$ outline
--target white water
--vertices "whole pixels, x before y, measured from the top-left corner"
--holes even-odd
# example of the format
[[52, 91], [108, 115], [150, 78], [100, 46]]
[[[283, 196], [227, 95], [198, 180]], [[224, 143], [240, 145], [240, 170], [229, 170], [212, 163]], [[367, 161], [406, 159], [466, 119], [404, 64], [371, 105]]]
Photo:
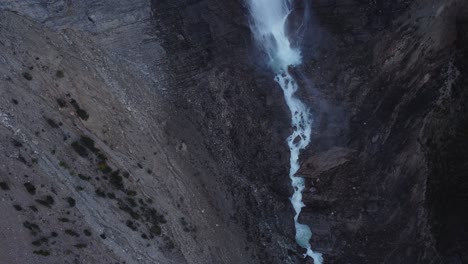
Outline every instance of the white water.
[[312, 119], [309, 109], [301, 100], [294, 96], [299, 87], [295, 80], [288, 72], [288, 67], [301, 64], [301, 53], [299, 49], [292, 48], [288, 37], [285, 31], [285, 26], [287, 18], [291, 11], [291, 4], [289, 0], [247, 0], [248, 5], [251, 16], [251, 20], [250, 27], [258, 43], [264, 51], [269, 57], [269, 65], [276, 72], [275, 80], [281, 87], [284, 93], [284, 97], [292, 117], [291, 121], [293, 132], [287, 139], [290, 150], [290, 169], [289, 176], [291, 180], [291, 184], [294, 189], [294, 194], [290, 199], [296, 213], [294, 218], [296, 233], [296, 242], [303, 248], [307, 250], [303, 257], [309, 256], [314, 260], [314, 264], [323, 264], [323, 259], [321, 254], [313, 251], [309, 242], [312, 236], [312, 232], [308, 226], [298, 222], [298, 218], [304, 205], [302, 201], [302, 192], [305, 188], [304, 179], [296, 174], [299, 169], [299, 154], [301, 150], [307, 147], [310, 142]]

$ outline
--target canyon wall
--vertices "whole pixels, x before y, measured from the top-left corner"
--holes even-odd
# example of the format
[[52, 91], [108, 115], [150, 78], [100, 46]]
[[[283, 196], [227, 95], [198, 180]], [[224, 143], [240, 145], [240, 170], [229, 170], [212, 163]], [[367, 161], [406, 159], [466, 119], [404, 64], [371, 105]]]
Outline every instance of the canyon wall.
[[[1, 88], [0, 128], [2, 149], [0, 173], [3, 218], [2, 222], [1, 262], [12, 263], [312, 263], [302, 257], [303, 252], [294, 242], [293, 210], [288, 199], [291, 194], [288, 175], [289, 157], [285, 140], [289, 133], [289, 114], [280, 89], [273, 79], [251, 37], [245, 3], [241, 1], [188, 0], [86, 1], [4, 1], [0, 2]], [[303, 88], [300, 95], [312, 109], [315, 119], [313, 138], [309, 148], [301, 155], [301, 173], [306, 177], [305, 206], [300, 222], [310, 225], [313, 232], [312, 247], [324, 253], [325, 263], [462, 263], [466, 261], [466, 176], [466, 85], [467, 7], [463, 1], [342, 1], [295, 1], [297, 13], [309, 12], [308, 28], [295, 43], [303, 48], [303, 66], [291, 70]]]

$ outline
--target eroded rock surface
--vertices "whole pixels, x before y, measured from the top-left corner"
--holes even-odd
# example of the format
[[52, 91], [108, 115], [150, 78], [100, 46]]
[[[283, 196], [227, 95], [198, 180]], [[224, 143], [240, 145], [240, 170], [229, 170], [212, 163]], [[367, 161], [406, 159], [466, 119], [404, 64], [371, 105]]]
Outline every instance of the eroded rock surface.
[[[465, 151], [461, 151], [465, 143], [459, 136], [465, 132], [466, 77], [463, 73], [466, 66], [466, 29], [467, 9], [465, 1], [378, 1], [373, 5], [364, 1], [356, 1], [354, 6], [318, 0], [315, 4], [316, 18], [323, 31], [321, 44], [309, 64], [302, 69], [303, 75], [312, 78], [316, 88], [303, 96], [309, 97], [317, 112], [315, 144], [304, 157], [303, 173], [310, 181], [306, 211], [302, 216], [303, 221], [311, 224], [316, 233], [314, 246], [328, 253], [330, 263], [466, 263], [466, 213], [462, 205], [466, 203], [464, 187], [468, 178], [459, 176], [465, 165]], [[354, 151], [349, 157], [345, 154], [350, 150]], [[459, 147], [452, 146], [458, 141]]]
[[[288, 153], [285, 139], [289, 133], [289, 117], [280, 90], [265, 70], [262, 55], [257, 53], [249, 31], [247, 13], [242, 1], [186, 0], [86, 1], [4, 1], [0, 2], [1, 89], [0, 104], [0, 189], [3, 217], [1, 221], [0, 262], [9, 263], [309, 263], [294, 242], [293, 211], [289, 204]], [[313, 248], [323, 253], [327, 263], [466, 263], [466, 117], [467, 6], [462, 0], [442, 1], [340, 1], [298, 1], [290, 26], [300, 25], [304, 10], [311, 10], [308, 31], [291, 33], [303, 47], [304, 66], [293, 71], [301, 83], [301, 97], [309, 102], [315, 117], [314, 140], [302, 156], [302, 173], [307, 179], [304, 210], [300, 220], [313, 228]]]

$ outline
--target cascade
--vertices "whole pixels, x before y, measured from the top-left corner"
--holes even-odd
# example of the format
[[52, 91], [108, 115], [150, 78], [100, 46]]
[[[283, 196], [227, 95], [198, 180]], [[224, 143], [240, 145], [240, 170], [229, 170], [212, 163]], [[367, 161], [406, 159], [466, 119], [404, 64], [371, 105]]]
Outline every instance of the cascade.
[[310, 141], [313, 120], [309, 108], [299, 99], [295, 96], [295, 92], [300, 88], [297, 83], [288, 71], [289, 67], [300, 65], [302, 60], [300, 49], [292, 47], [286, 32], [285, 27], [288, 16], [291, 12], [292, 5], [289, 0], [247, 0], [248, 7], [251, 16], [250, 27], [258, 44], [269, 58], [269, 65], [275, 73], [275, 80], [283, 90], [285, 101], [291, 113], [291, 123], [293, 130], [292, 134], [286, 139], [290, 150], [290, 168], [289, 175], [294, 192], [290, 199], [295, 212], [294, 220], [296, 233], [295, 238], [297, 243], [306, 250], [304, 257], [310, 256], [314, 261], [314, 264], [323, 264], [322, 254], [316, 252], [311, 249], [310, 240], [312, 236], [312, 232], [308, 226], [297, 222], [302, 209], [305, 205], [302, 201], [302, 193], [305, 187], [304, 179], [297, 174], [300, 166], [299, 161], [300, 150], [304, 149], [309, 145]]

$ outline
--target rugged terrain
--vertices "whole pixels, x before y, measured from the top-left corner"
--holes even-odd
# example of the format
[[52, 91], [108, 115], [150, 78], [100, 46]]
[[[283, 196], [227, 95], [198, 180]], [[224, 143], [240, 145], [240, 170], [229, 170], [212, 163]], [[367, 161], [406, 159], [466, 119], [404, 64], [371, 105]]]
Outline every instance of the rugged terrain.
[[[342, 7], [343, 17], [353, 17], [349, 13], [367, 14], [361, 17], [330, 25], [322, 40], [326, 45], [321, 46], [303, 70], [305, 76], [313, 79], [316, 89], [309, 96], [318, 114], [316, 142], [304, 159], [303, 172], [314, 186], [307, 199], [308, 212], [303, 215], [303, 221], [312, 223], [316, 246], [331, 254], [329, 261], [336, 263], [465, 263], [467, 243], [466, 198], [466, 114], [466, 33], [467, 5], [462, 1], [391, 1], [359, 9]], [[317, 3], [317, 18], [326, 21], [331, 18], [325, 3]]]
[[[187, 0], [87, 1], [0, 0], [0, 124], [0, 188], [2, 217], [0, 224], [0, 263], [309, 263], [294, 242], [293, 211], [289, 203], [288, 152], [285, 140], [289, 132], [289, 117], [280, 91], [251, 38], [245, 6], [242, 1]], [[302, 173], [307, 179], [304, 210], [300, 220], [313, 228], [313, 248], [323, 253], [326, 263], [467, 263], [467, 143], [467, 82], [468, 10], [464, 0], [438, 1], [426, 0], [412, 1], [319, 0], [296, 2], [298, 18], [307, 10], [307, 30], [294, 38], [303, 48], [303, 66], [292, 70], [302, 84], [301, 98], [308, 101], [316, 118], [311, 146], [302, 156]]]

